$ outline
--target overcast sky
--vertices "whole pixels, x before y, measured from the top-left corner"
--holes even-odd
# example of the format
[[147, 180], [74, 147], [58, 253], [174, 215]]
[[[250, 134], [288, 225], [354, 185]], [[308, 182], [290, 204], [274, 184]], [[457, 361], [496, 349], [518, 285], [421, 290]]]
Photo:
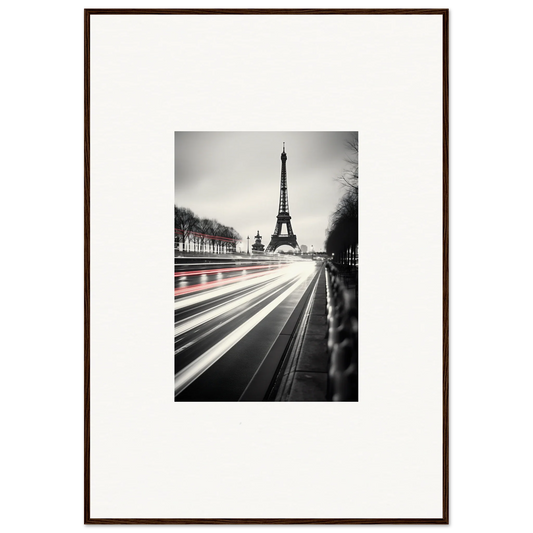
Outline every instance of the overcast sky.
[[246, 237], [250, 235], [250, 245], [258, 229], [263, 238], [263, 243], [266, 247], [275, 228], [279, 204], [282, 148], [284, 141], [287, 158], [287, 174], [289, 206], [293, 231], [296, 235], [299, 245], [313, 246], [316, 251], [323, 249], [328, 220], [343, 192], [337, 179], [349, 165], [345, 159], [350, 156], [346, 141], [351, 132], [175, 132], [175, 202], [177, 206], [191, 208], [200, 218], [213, 218], [225, 225], [234, 227], [241, 235], [246, 250]]

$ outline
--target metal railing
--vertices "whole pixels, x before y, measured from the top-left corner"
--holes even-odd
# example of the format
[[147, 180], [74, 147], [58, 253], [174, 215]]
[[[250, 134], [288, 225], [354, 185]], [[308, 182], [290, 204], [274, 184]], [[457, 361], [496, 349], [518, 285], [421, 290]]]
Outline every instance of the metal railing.
[[337, 268], [329, 262], [326, 265], [326, 294], [327, 316], [327, 346], [329, 357], [327, 399], [333, 401], [358, 401], [358, 306], [355, 290], [348, 290]]

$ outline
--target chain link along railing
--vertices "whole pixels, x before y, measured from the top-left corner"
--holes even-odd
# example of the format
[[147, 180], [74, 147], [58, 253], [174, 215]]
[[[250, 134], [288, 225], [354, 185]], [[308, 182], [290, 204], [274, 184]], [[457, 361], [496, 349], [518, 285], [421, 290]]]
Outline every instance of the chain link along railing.
[[358, 401], [358, 307], [355, 289], [347, 289], [345, 284], [337, 268], [329, 262], [326, 265], [327, 345], [329, 357], [327, 399], [333, 401]]

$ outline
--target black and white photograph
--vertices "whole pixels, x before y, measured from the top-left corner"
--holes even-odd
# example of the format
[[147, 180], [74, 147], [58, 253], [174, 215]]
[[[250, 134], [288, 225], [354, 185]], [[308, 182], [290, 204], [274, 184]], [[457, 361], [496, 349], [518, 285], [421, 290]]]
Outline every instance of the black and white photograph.
[[359, 133], [354, 132], [175, 132], [174, 281], [174, 396], [176, 402], [280, 401], [288, 402], [358, 401], [358, 209], [359, 195], [358, 178]]

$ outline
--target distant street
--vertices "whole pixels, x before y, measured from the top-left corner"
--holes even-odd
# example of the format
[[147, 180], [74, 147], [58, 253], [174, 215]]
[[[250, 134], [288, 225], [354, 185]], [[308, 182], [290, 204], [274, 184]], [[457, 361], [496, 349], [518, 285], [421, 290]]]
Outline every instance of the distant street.
[[265, 359], [301, 298], [319, 270], [313, 261], [289, 257], [281, 259], [274, 255], [271, 261], [252, 257], [240, 260], [221, 257], [214, 259], [197, 258], [176, 259], [175, 268], [175, 401], [238, 401]]

